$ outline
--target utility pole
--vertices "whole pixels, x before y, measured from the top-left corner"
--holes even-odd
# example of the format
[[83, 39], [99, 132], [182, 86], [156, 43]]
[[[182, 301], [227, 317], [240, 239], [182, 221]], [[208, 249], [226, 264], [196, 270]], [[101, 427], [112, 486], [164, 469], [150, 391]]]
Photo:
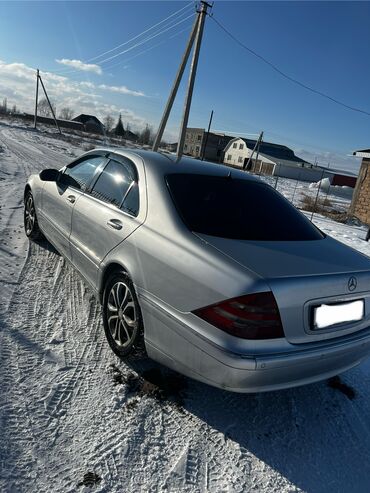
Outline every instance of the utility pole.
[[38, 75], [38, 79], [40, 80], [41, 84], [43, 90], [48, 103], [52, 114], [57, 128], [60, 134], [62, 134], [61, 130], [58, 123], [55, 115], [54, 110], [51, 104], [48, 96], [44, 85], [42, 79], [40, 75]]
[[182, 120], [180, 128], [177, 152], [177, 157], [181, 158], [183, 152], [183, 148], [190, 110], [195, 79], [198, 63], [200, 50], [204, 28], [205, 18], [207, 14], [207, 9], [212, 6], [205, 1], [201, 1], [201, 9], [198, 13], [199, 21], [192, 60], [190, 70], [187, 93], [185, 100]]
[[203, 0], [201, 0], [201, 9], [197, 12], [198, 14], [193, 26], [188, 42], [173, 85], [155, 138], [152, 149], [153, 151], [157, 151], [163, 135], [182, 77], [192, 48], [195, 42], [195, 46], [190, 71], [187, 93], [185, 101], [184, 108], [177, 149], [177, 156], [181, 158], [190, 109], [193, 90], [203, 32], [205, 19], [208, 7], [212, 7], [212, 5]]
[[39, 81], [39, 69], [37, 69], [37, 73], [36, 90], [35, 110], [34, 119], [34, 127], [36, 130], [37, 126], [37, 117], [38, 103], [38, 99]]
[[197, 30], [198, 25], [199, 17], [197, 17], [194, 23], [188, 42], [173, 85], [161, 120], [153, 145], [152, 150], [156, 152], [157, 151], [163, 136], [164, 131], [177, 93], [180, 84], [194, 41]]
[[258, 149], [257, 154], [256, 160], [257, 160], [259, 152], [259, 147], [263, 137], [263, 132], [262, 130], [256, 142], [252, 152], [248, 159], [247, 163], [244, 163], [243, 170], [248, 169], [249, 165], [256, 150]]
[[209, 123], [208, 127], [204, 144], [203, 149], [201, 160], [203, 161], [205, 157], [206, 149], [208, 141], [210, 130], [212, 122], [213, 116], [214, 111], [212, 109], [210, 116]]

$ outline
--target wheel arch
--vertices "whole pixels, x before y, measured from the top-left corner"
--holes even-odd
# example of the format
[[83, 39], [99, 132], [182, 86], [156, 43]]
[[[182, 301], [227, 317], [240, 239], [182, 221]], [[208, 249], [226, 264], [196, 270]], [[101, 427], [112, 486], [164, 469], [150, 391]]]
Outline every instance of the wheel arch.
[[115, 261], [113, 261], [106, 265], [103, 271], [101, 276], [101, 280], [99, 288], [99, 299], [102, 304], [103, 301], [104, 291], [106, 283], [108, 279], [113, 273], [118, 272], [123, 272], [129, 276], [131, 280], [132, 279], [128, 270], [124, 265]]
[[24, 190], [24, 194], [23, 198], [25, 201], [26, 196], [28, 192], [32, 192], [31, 186], [27, 183]]

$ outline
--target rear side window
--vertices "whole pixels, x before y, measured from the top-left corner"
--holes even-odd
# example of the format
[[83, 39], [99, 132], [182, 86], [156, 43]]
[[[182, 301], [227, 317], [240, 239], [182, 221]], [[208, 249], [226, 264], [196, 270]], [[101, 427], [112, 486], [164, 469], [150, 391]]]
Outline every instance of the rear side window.
[[123, 164], [111, 159], [98, 178], [92, 189], [91, 194], [99, 199], [112, 204], [120, 208], [122, 202], [134, 179], [133, 174], [129, 167]]
[[88, 156], [80, 161], [65, 169], [64, 174], [72, 178], [70, 182], [71, 185], [79, 189], [84, 188], [90, 183], [97, 169], [106, 159], [104, 156]]
[[134, 216], [137, 216], [139, 211], [139, 188], [137, 183], [133, 183], [127, 195], [124, 200], [123, 204], [121, 206], [121, 210], [130, 214]]
[[171, 196], [180, 215], [187, 226], [191, 231], [224, 238], [261, 241], [298, 241], [319, 240], [325, 236], [304, 216], [281, 195], [268, 185], [249, 180], [191, 174], [173, 174], [166, 177]]

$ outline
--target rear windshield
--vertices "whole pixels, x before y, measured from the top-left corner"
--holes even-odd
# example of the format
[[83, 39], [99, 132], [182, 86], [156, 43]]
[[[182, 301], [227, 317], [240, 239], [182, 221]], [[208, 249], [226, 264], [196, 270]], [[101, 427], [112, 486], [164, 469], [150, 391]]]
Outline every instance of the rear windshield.
[[302, 241], [323, 239], [324, 235], [304, 216], [281, 195], [268, 185], [250, 180], [192, 174], [171, 174], [166, 177], [168, 187], [175, 205], [182, 219], [191, 231], [218, 237], [234, 239], [268, 241]]

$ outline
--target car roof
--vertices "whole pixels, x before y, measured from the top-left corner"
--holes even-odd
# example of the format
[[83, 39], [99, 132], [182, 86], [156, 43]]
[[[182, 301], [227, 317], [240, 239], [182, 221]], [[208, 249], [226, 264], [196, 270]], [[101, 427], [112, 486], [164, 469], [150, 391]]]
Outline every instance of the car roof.
[[[231, 176], [235, 178], [247, 179], [255, 181], [260, 181], [259, 179], [242, 170], [229, 167], [221, 163], [219, 164], [192, 158], [184, 156], [179, 159], [175, 154], [171, 154], [151, 151], [150, 150], [109, 147], [101, 148], [95, 150], [110, 152], [130, 158], [140, 157], [144, 163], [146, 171], [154, 175], [161, 176], [172, 173], [188, 173], [215, 176]], [[92, 154], [94, 151], [90, 151]]]

